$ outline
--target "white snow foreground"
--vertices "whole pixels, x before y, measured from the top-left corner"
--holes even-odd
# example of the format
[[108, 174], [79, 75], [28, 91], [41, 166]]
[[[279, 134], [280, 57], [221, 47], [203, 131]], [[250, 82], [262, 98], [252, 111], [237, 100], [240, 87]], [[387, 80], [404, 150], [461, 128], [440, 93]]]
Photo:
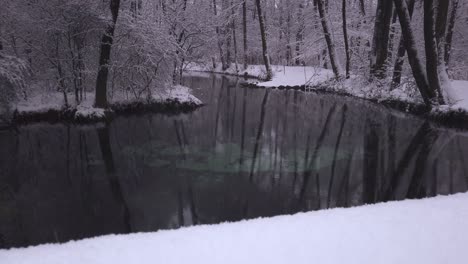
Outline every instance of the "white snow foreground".
[[335, 209], [233, 223], [208, 226], [199, 226], [170, 231], [124, 235], [113, 235], [56, 245], [45, 245], [22, 249], [0, 250], [0, 259], [2, 264], [83, 264], [121, 264], [136, 263], [140, 264], [169, 263], [221, 263], [225, 264], [266, 263], [270, 264], [283, 263], [299, 264], [304, 263], [331, 263], [335, 264], [348, 263], [393, 263], [419, 263], [423, 264], [442, 263], [468, 263], [468, 193], [426, 199], [387, 203], [344, 209]]
[[[109, 97], [110, 105], [130, 105], [136, 102], [159, 103], [163, 104], [169, 102], [177, 102], [181, 104], [189, 104], [198, 106], [203, 105], [201, 101], [193, 95], [191, 89], [187, 87], [178, 85], [156, 92], [153, 92], [151, 100], [149, 101], [144, 97], [137, 99], [131, 94], [128, 95], [116, 94], [110, 99]], [[26, 100], [21, 100], [13, 107], [19, 115], [39, 113], [45, 113], [49, 111], [60, 111], [64, 110], [64, 101], [63, 94], [59, 92], [56, 92], [51, 94], [38, 94], [31, 96]], [[69, 106], [69, 110], [76, 110], [75, 115], [75, 119], [99, 119], [105, 117], [105, 109], [97, 108], [94, 107], [94, 93], [89, 92], [85, 94], [83, 101], [80, 104], [76, 105], [74, 96], [72, 93], [68, 94]]]

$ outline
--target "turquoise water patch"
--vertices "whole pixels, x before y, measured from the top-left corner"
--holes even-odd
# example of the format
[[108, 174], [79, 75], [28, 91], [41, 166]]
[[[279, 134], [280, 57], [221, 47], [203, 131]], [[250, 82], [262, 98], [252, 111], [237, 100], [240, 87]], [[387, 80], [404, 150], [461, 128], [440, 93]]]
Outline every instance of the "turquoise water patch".
[[281, 169], [282, 172], [288, 173], [310, 171], [317, 171], [329, 167], [333, 164], [333, 159], [336, 158], [336, 162], [349, 158], [352, 152], [342, 149], [338, 149], [335, 157], [335, 149], [327, 146], [320, 148], [314, 160], [312, 156], [314, 150], [310, 150], [306, 161], [306, 149], [300, 149], [286, 153], [282, 157], [280, 153], [275, 153], [264, 148], [259, 150], [254, 160], [254, 151], [242, 150], [238, 144], [230, 143], [219, 143], [211, 149], [203, 148], [199, 146], [192, 145], [180, 146], [169, 145], [168, 143], [159, 141], [151, 141], [138, 146], [128, 146], [123, 149], [122, 153], [130, 158], [141, 159], [146, 166], [158, 168], [170, 166], [177, 169], [201, 172], [232, 173], [237, 173], [241, 172], [246, 173], [255, 173], [275, 171]]

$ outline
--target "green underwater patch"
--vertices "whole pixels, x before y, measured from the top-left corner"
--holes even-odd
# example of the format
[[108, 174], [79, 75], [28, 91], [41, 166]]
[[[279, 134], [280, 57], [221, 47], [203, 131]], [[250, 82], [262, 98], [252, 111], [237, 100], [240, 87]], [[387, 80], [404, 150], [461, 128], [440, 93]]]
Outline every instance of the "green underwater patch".
[[[254, 154], [250, 146], [242, 151], [239, 145], [234, 143], [219, 143], [211, 149], [191, 145], [185, 146], [178, 146], [170, 145], [165, 142], [155, 141], [151, 141], [142, 145], [125, 147], [121, 152], [126, 156], [141, 160], [146, 166], [158, 168], [171, 166], [176, 169], [203, 172], [228, 173], [250, 173], [254, 162]], [[281, 169], [283, 172], [288, 173], [310, 171], [317, 171], [331, 166], [335, 157], [337, 162], [348, 158], [352, 155], [350, 151], [338, 149], [335, 156], [335, 149], [331, 147], [325, 146], [320, 148], [314, 160], [312, 160], [313, 150], [310, 150], [306, 161], [306, 150], [302, 149], [286, 152], [281, 158], [279, 155], [275, 157], [275, 153], [261, 148], [256, 155], [253, 173], [269, 172]]]

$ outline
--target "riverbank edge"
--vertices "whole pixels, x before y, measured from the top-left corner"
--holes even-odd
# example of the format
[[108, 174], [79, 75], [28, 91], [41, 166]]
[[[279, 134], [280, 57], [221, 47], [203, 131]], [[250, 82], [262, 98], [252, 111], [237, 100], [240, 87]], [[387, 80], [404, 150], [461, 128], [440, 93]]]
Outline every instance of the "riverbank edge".
[[395, 99], [384, 99], [364, 97], [357, 96], [344, 90], [329, 89], [327, 84], [331, 84], [327, 82], [312, 86], [287, 86], [269, 87], [259, 86], [254, 83], [246, 82], [241, 84], [246, 87], [258, 89], [298, 90], [304, 92], [309, 92], [319, 94], [330, 94], [354, 98], [355, 99], [363, 100], [380, 105], [406, 113], [421, 117], [440, 125], [449, 128], [468, 130], [468, 113], [462, 109], [455, 110], [451, 109], [442, 110], [440, 109], [432, 109], [424, 104]]
[[112, 120], [117, 115], [125, 115], [149, 113], [160, 113], [170, 115], [177, 115], [192, 112], [205, 104], [189, 101], [191, 102], [181, 102], [177, 99], [167, 99], [163, 101], [154, 100], [146, 101], [137, 101], [119, 102], [111, 103], [107, 109], [103, 109], [103, 115], [77, 115], [78, 111], [78, 107], [64, 107], [61, 109], [50, 109], [43, 111], [22, 111], [14, 110], [11, 122], [12, 125], [39, 122], [50, 122], [48, 123], [65, 122], [76, 123], [81, 124], [86, 123], [107, 122]]
[[[420, 117], [433, 122], [444, 127], [457, 129], [468, 130], [468, 111], [462, 109], [436, 108], [432, 109], [426, 105], [422, 103], [408, 101], [395, 98], [390, 98], [384, 99], [380, 98], [364, 97], [358, 96], [343, 89], [335, 88], [339, 85], [344, 85], [335, 79], [330, 79], [330, 80], [319, 83], [315, 85], [295, 85], [289, 86], [285, 85], [277, 86], [262, 86], [258, 83], [245, 81], [241, 85], [248, 88], [265, 89], [292, 90], [297, 90], [305, 92], [314, 92], [318, 94], [330, 94], [349, 97], [366, 101]], [[186, 72], [202, 72], [216, 74], [254, 79], [264, 82], [266, 81], [258, 76], [246, 74], [244, 71], [237, 74], [230, 72], [209, 71], [195, 70], [189, 70]]]

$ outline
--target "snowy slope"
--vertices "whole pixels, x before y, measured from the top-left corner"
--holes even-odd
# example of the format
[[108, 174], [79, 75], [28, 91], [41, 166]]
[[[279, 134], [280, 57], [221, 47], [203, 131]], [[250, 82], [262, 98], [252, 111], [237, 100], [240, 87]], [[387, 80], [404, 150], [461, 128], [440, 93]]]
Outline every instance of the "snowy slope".
[[420, 200], [412, 200], [365, 206], [348, 209], [337, 209], [246, 221], [236, 223], [193, 227], [170, 231], [163, 231], [154, 233], [108, 236], [57, 245], [45, 245], [29, 248], [0, 251], [0, 263], [5, 264], [56, 264], [60, 263], [75, 264], [105, 264], [187, 263], [196, 264], [221, 263], [225, 264], [264, 263], [272, 264], [279, 263], [322, 263], [360, 263], [419, 263], [423, 264], [442, 263], [468, 263], [468, 193]]

